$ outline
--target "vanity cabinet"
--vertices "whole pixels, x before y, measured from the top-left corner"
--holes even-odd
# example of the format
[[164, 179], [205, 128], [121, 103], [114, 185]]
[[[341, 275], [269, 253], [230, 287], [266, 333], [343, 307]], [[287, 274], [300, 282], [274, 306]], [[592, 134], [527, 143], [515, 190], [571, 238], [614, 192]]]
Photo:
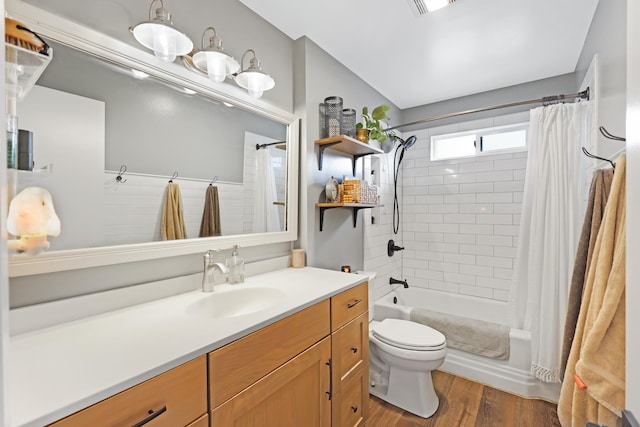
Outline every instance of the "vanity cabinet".
[[146, 381], [67, 417], [53, 424], [54, 427], [118, 426], [141, 426], [146, 425], [174, 427], [179, 426], [199, 427], [208, 425], [207, 411], [206, 360], [204, 355]]
[[333, 394], [332, 427], [344, 427], [363, 426], [367, 417], [369, 402], [368, 384], [369, 380], [368, 309], [368, 284], [364, 283], [335, 296], [331, 300], [332, 334], [332, 386]]
[[329, 363], [331, 356], [330, 327], [330, 302], [325, 300], [255, 332], [210, 353], [208, 357], [209, 368], [210, 402], [212, 426], [257, 425], [272, 426], [329, 426], [331, 422], [331, 402], [327, 394], [330, 390]]
[[95, 426], [144, 426], [229, 427], [233, 426], [324, 427], [364, 426], [368, 408], [368, 286], [364, 283], [317, 303], [202, 356], [144, 382], [52, 424], [56, 427]]
[[368, 409], [368, 283], [363, 283], [260, 330], [209, 354], [210, 401], [212, 426], [257, 425], [292, 426], [327, 426], [340, 427], [364, 425]]

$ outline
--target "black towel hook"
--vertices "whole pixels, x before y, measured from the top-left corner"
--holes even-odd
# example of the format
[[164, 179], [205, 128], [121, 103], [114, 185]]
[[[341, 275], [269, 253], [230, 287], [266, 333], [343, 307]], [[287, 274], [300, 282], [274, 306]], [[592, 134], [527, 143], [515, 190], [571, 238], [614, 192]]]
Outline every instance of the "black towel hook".
[[591, 154], [585, 147], [581, 147], [583, 152], [587, 157], [596, 159], [600, 160], [605, 161], [611, 164], [612, 168], [616, 169], [615, 168], [615, 163], [611, 160], [601, 157]]
[[124, 183], [128, 180], [127, 179], [123, 179], [122, 174], [123, 176], [127, 169], [126, 165], [122, 164], [124, 165], [121, 165], [119, 172], [116, 178], [115, 177], [116, 182], [120, 183]]
[[173, 183], [173, 179], [177, 178], [178, 177], [178, 173], [176, 170], [171, 177], [169, 181], [169, 183]]
[[602, 135], [607, 138], [613, 140], [617, 141], [626, 142], [626, 138], [616, 136], [610, 133], [604, 126], [600, 126], [599, 129]]

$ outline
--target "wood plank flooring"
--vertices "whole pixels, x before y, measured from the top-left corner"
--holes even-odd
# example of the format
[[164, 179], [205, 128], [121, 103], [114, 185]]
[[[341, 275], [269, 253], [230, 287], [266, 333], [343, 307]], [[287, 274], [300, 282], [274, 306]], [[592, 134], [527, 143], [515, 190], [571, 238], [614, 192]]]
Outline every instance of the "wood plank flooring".
[[370, 395], [370, 409], [367, 427], [503, 427], [560, 427], [555, 404], [539, 400], [526, 399], [459, 377], [439, 371], [434, 371], [432, 375], [435, 389], [440, 399], [439, 408], [433, 416], [427, 419], [416, 416]]

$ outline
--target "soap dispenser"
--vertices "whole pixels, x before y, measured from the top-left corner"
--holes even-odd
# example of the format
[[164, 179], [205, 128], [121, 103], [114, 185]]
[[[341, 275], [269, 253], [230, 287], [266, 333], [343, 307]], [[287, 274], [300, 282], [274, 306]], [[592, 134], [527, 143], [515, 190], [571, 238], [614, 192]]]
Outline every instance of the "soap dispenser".
[[227, 258], [226, 262], [229, 272], [227, 279], [228, 283], [235, 284], [244, 282], [244, 259], [238, 256], [238, 246], [234, 245], [232, 249], [231, 257]]

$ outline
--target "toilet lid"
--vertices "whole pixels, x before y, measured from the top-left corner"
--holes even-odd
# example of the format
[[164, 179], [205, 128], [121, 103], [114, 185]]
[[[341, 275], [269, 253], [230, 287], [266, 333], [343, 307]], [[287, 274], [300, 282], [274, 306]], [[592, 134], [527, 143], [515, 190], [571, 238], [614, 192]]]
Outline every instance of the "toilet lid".
[[396, 347], [414, 350], [421, 350], [426, 351], [441, 349], [445, 344], [446, 340], [444, 335], [438, 331], [428, 326], [418, 323], [410, 321], [398, 319], [385, 319], [372, 327], [372, 334], [379, 340]]

